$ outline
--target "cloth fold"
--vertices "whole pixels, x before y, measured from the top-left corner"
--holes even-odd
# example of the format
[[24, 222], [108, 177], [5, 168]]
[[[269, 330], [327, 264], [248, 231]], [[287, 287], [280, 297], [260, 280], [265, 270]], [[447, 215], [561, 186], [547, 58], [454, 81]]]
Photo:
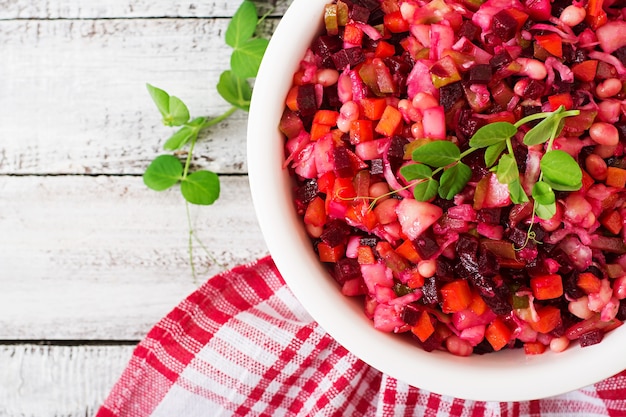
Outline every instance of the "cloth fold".
[[331, 338], [307, 313], [288, 289], [269, 256], [251, 264], [240, 266], [211, 278], [158, 323], [137, 347], [126, 369], [95, 417], [145, 417], [306, 416], [451, 416], [456, 417], [595, 416], [626, 417], [626, 371], [599, 383], [567, 394], [535, 401], [505, 403], [468, 401], [440, 395], [415, 388], [382, 373], [362, 362]]

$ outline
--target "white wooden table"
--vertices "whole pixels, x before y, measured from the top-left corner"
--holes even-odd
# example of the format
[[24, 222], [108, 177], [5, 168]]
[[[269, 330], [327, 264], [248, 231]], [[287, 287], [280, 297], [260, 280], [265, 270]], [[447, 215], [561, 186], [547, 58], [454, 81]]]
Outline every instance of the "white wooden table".
[[[196, 231], [211, 255], [196, 247], [193, 258], [198, 266], [197, 278], [192, 277], [188, 256], [188, 234], [185, 204], [177, 189], [159, 194], [144, 187], [141, 175], [172, 130], [163, 126], [144, 85], [147, 81], [186, 101], [193, 116], [217, 116], [230, 107], [214, 91], [220, 73], [227, 68], [230, 50], [223, 42], [224, 30], [241, 0], [46, 0], [0, 0], [0, 416], [92, 416], [122, 372], [136, 344], [155, 323], [205, 280], [224, 269], [263, 257], [267, 252], [253, 211], [246, 173], [246, 113], [239, 112], [204, 136], [197, 148], [194, 164], [221, 174], [222, 194], [216, 205], [191, 210]], [[271, 17], [264, 23], [263, 32], [269, 34], [291, 0], [257, 0], [261, 13], [273, 8]]]

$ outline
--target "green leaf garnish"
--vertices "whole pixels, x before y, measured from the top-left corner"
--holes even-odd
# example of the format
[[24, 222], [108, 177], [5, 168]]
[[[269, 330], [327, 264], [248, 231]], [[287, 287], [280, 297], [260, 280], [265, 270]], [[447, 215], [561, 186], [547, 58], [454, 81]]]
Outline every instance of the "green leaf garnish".
[[439, 188], [439, 182], [433, 178], [429, 178], [417, 183], [414, 189], [414, 198], [418, 201], [429, 201], [437, 195]]
[[252, 37], [256, 29], [258, 22], [257, 10], [253, 2], [245, 0], [241, 5], [232, 18], [227, 28], [225, 35], [225, 40], [226, 44], [235, 49], [237, 48]]
[[542, 181], [537, 181], [533, 187], [532, 194], [533, 199], [540, 204], [547, 205], [555, 203], [556, 199], [554, 192], [550, 186], [550, 185]]
[[503, 184], [509, 184], [514, 181], [519, 179], [519, 172], [516, 160], [509, 154], [506, 154], [501, 156], [499, 163], [497, 167], [496, 174], [498, 181]]
[[152, 161], [143, 175], [143, 181], [148, 187], [156, 191], [163, 191], [173, 186], [182, 178], [183, 170], [183, 165], [177, 158], [171, 155], [160, 155]]
[[552, 189], [559, 191], [575, 191], [580, 189], [582, 185], [582, 172], [578, 163], [574, 160], [572, 156], [565, 152], [560, 150], [552, 150], [545, 153], [540, 162], [540, 166], [544, 181], [552, 187]]
[[460, 162], [445, 170], [441, 176], [440, 180], [439, 197], [450, 200], [463, 189], [471, 177], [472, 171], [470, 167], [463, 163]]
[[231, 70], [239, 77], [245, 79], [255, 77], [259, 69], [263, 56], [268, 45], [269, 41], [261, 38], [251, 39], [233, 51], [231, 58]]
[[192, 204], [203, 205], [211, 205], [219, 198], [220, 190], [220, 185], [219, 178], [215, 173], [205, 170], [201, 170], [190, 174], [181, 182], [181, 191], [186, 200]]
[[498, 144], [503, 144], [517, 133], [517, 129], [513, 124], [506, 122], [495, 122], [486, 125], [477, 130], [473, 137], [471, 138], [469, 143], [472, 148], [483, 148]]
[[524, 145], [531, 146], [544, 143], [548, 141], [561, 121], [561, 115], [565, 107], [561, 106], [555, 111], [550, 114], [544, 119], [526, 133], [524, 137]]
[[432, 169], [426, 165], [422, 164], [412, 164], [401, 167], [400, 172], [403, 177], [408, 181], [411, 181], [419, 179], [425, 179], [432, 178], [433, 174]]
[[169, 113], [169, 105], [170, 97], [168, 93], [163, 90], [153, 86], [147, 83], [146, 86], [152, 99], [163, 118]]
[[507, 146], [506, 141], [504, 141], [488, 146], [485, 151], [485, 156], [484, 156], [486, 167], [489, 168], [495, 164], [506, 147]]
[[245, 79], [243, 79], [237, 76], [231, 71], [225, 71], [221, 74], [217, 89], [219, 93], [227, 102], [236, 107], [245, 111], [249, 111], [251, 97], [252, 95], [252, 89]]
[[515, 204], [521, 204], [525, 203], [529, 201], [529, 199], [521, 185], [519, 178], [508, 184], [511, 201]]
[[423, 145], [414, 150], [412, 157], [414, 161], [429, 165], [435, 167], [445, 167], [458, 161], [459, 161], [461, 156], [459, 148], [453, 143], [445, 140], [440, 140], [432, 142]]

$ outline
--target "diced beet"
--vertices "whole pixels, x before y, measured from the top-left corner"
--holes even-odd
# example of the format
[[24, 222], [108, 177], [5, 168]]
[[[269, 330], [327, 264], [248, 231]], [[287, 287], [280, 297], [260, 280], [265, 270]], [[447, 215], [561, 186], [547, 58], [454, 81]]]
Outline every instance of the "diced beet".
[[626, 321], [626, 299], [622, 299], [621, 301], [620, 299], [620, 303], [617, 315], [616, 316], [617, 319], [622, 321]]
[[474, 41], [478, 40], [481, 32], [481, 29], [477, 26], [470, 20], [466, 20], [464, 19], [458, 31], [458, 38], [464, 37], [470, 40], [470, 41]]
[[340, 220], [335, 219], [329, 222], [324, 226], [324, 230], [320, 236], [321, 240], [330, 246], [333, 247], [337, 246], [346, 242], [350, 234], [350, 228], [347, 224]]
[[417, 239], [412, 242], [416, 250], [422, 259], [429, 259], [435, 254], [439, 251], [439, 246], [435, 240], [426, 234], [421, 234]]
[[494, 352], [494, 350], [493, 346], [489, 343], [487, 339], [483, 339], [483, 341], [474, 347], [473, 353], [480, 355], [481, 355]]
[[339, 51], [332, 54], [331, 57], [335, 65], [338, 70], [342, 70], [348, 67], [353, 68], [365, 60], [365, 56], [361, 47], [354, 47], [346, 49], [342, 49]]
[[620, 141], [625, 142], [626, 140], [626, 123], [622, 122], [619, 122], [614, 125], [617, 129]]
[[505, 49], [496, 54], [490, 59], [489, 63], [494, 69], [498, 70], [507, 66], [514, 61], [513, 60], [509, 53]]
[[371, 236], [364, 236], [366, 237], [361, 237], [359, 241], [360, 245], [364, 246], [368, 246], [372, 248], [375, 248], [379, 240], [377, 237]]
[[436, 278], [444, 282], [449, 282], [455, 279], [454, 272], [454, 268], [450, 261], [445, 258], [439, 257], [436, 262], [436, 270], [435, 274]]
[[310, 116], [314, 114], [318, 110], [316, 92], [315, 85], [311, 84], [306, 84], [298, 87], [297, 100], [298, 110], [302, 116]]
[[459, 112], [459, 118], [457, 122], [457, 132], [460, 137], [464, 142], [469, 140], [476, 132], [476, 131], [486, 123], [482, 120], [474, 117], [473, 118], [471, 110], [464, 109]]
[[297, 188], [295, 192], [295, 198], [302, 203], [307, 204], [313, 200], [317, 196], [319, 191], [317, 181], [316, 179], [310, 179], [305, 181], [302, 185]]
[[360, 266], [357, 259], [349, 258], [341, 258], [335, 265], [334, 272], [335, 272], [334, 276], [338, 283], [342, 284], [347, 281], [352, 279], [361, 278], [362, 276]]
[[486, 64], [478, 64], [473, 66], [472, 66], [467, 74], [467, 82], [474, 84], [485, 84], [489, 83], [492, 79], [492, 69], [490, 65]]
[[585, 295], [585, 293], [582, 289], [577, 286], [579, 274], [576, 270], [571, 272], [563, 277], [563, 286], [565, 294], [572, 299], [577, 299]]
[[575, 48], [570, 44], [564, 42], [562, 46], [563, 59], [565, 64], [570, 65], [581, 63], [587, 59], [587, 56], [583, 48]]
[[484, 208], [477, 211], [477, 220], [480, 222], [492, 224], [499, 224], [500, 222], [502, 210], [499, 208]]
[[334, 172], [337, 177], [342, 178], [351, 178], [354, 174], [353, 170], [350, 156], [345, 146], [336, 146], [333, 151], [334, 163]]
[[342, 49], [342, 40], [337, 36], [322, 35], [316, 38], [313, 42], [311, 48], [314, 54], [322, 58], [326, 58], [331, 56], [334, 53]]
[[501, 10], [493, 16], [492, 23], [491, 27], [494, 33], [501, 41], [506, 42], [513, 38], [515, 36], [517, 29], [517, 20], [506, 10]]
[[622, 64], [626, 66], [626, 46], [622, 46], [613, 52], [613, 55], [617, 57], [621, 62]]
[[486, 277], [492, 277], [496, 275], [499, 271], [500, 267], [496, 256], [492, 252], [484, 250], [481, 250], [479, 254], [478, 261], [478, 272], [482, 275]]
[[328, 87], [325, 87], [323, 97], [324, 95], [323, 105], [327, 107], [334, 108], [339, 108], [342, 106], [342, 102], [340, 100], [336, 86], [332, 86]]
[[457, 242], [455, 247], [459, 262], [459, 265], [470, 274], [478, 272], [478, 254], [479, 242], [477, 238], [468, 234], [461, 234]]
[[601, 342], [604, 336], [603, 330], [598, 329], [594, 329], [581, 335], [579, 339], [580, 346], [583, 347], [590, 346]]
[[509, 301], [510, 296], [509, 291], [505, 285], [498, 287], [493, 287], [490, 289], [485, 289], [489, 287], [479, 288], [480, 295], [485, 302], [491, 309], [495, 313], [500, 316], [509, 314], [512, 310], [512, 307]]
[[421, 314], [423, 310], [419, 309], [415, 306], [411, 304], [404, 306], [402, 314], [402, 320], [407, 324], [411, 326], [415, 326], [416, 325]]
[[429, 278], [426, 278], [424, 284], [422, 288], [423, 295], [422, 299], [425, 304], [430, 305], [437, 304], [440, 300], [437, 285], [437, 280], [434, 276]]
[[406, 138], [399, 136], [393, 136], [389, 147], [387, 151], [386, 156], [393, 172], [400, 168], [404, 161], [404, 155], [405, 151], [404, 149], [408, 141]]
[[439, 100], [440, 105], [443, 106], [445, 111], [447, 111], [451, 109], [457, 101], [464, 97], [464, 91], [460, 81], [456, 81], [458, 82], [451, 83], [441, 87], [439, 90], [440, 91]]
[[370, 10], [362, 5], [354, 4], [349, 11], [349, 17], [357, 22], [367, 23], [369, 19], [370, 15]]
[[410, 55], [404, 53], [401, 55], [395, 55], [391, 57], [384, 58], [383, 61], [389, 69], [392, 74], [401, 74], [408, 75], [412, 68], [413, 64]]
[[373, 175], [382, 175], [384, 172], [384, 163], [382, 159], [375, 159], [370, 161], [370, 174]]
[[543, 94], [545, 90], [545, 85], [542, 81], [530, 79], [524, 91], [524, 97], [530, 99], [535, 99], [540, 98]]
[[441, 345], [443, 341], [441, 337], [435, 332], [423, 342], [418, 339], [417, 336], [414, 337], [417, 342], [425, 351], [430, 352], [440, 349]]

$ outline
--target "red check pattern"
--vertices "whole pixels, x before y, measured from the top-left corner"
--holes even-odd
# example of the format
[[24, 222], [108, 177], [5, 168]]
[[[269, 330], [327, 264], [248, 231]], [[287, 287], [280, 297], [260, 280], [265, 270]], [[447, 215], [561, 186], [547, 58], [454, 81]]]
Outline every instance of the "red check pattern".
[[285, 285], [271, 258], [267, 257], [253, 264], [242, 266], [212, 278], [156, 325], [138, 346], [127, 368], [96, 417], [300, 416], [431, 416], [473, 417], [570, 416], [626, 416], [626, 371], [599, 383], [571, 393], [537, 401], [507, 403], [467, 401], [440, 395], [411, 387], [368, 366], [340, 346], [311, 319]]

